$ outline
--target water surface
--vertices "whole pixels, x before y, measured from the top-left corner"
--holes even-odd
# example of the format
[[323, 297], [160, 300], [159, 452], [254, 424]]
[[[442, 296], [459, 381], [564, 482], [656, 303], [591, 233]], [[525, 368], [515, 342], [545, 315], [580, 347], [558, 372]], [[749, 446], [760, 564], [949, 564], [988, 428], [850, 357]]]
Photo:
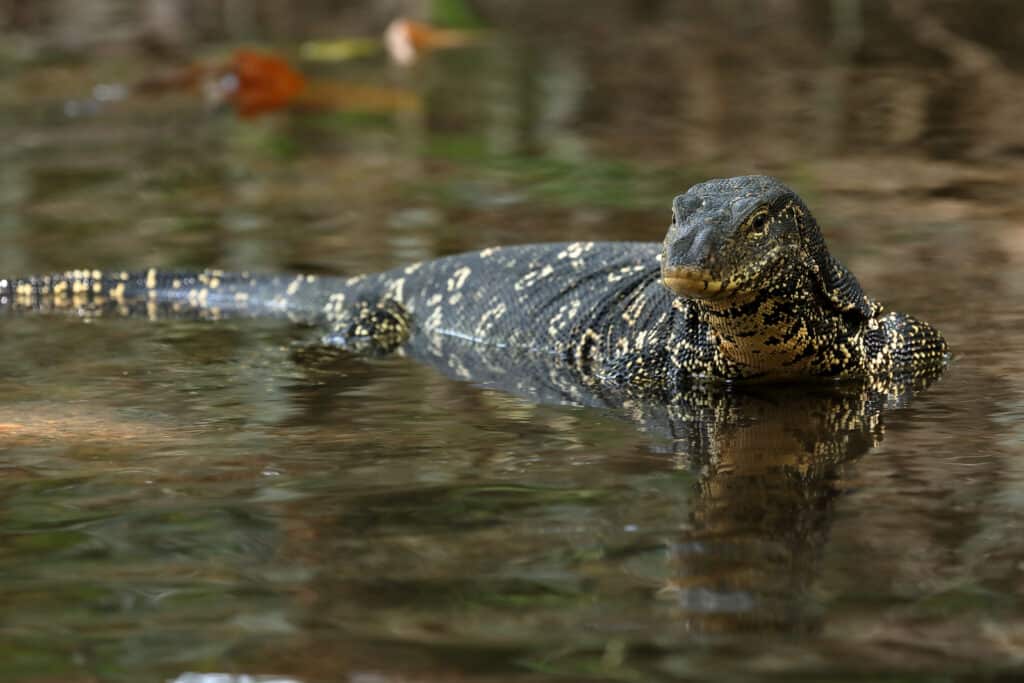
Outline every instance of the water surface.
[[[762, 171], [783, 177], [803, 195], [822, 225], [831, 248], [887, 306], [930, 320], [946, 333], [956, 355], [946, 374], [926, 390], [874, 397], [847, 388], [711, 389], [681, 395], [674, 404], [603, 407], [556, 404], [453, 378], [404, 357], [365, 358], [319, 349], [310, 331], [273, 321], [194, 321], [3, 315], [0, 382], [0, 678], [14, 681], [187, 680], [187, 672], [262, 675], [297, 681], [486, 680], [1010, 680], [1024, 668], [1024, 465], [1024, 244], [1018, 52], [996, 33], [980, 43], [989, 62], [936, 46], [923, 19], [872, 11], [850, 24], [805, 8], [717, 15], [601, 3], [593, 17], [488, 15], [500, 28], [487, 43], [401, 71], [380, 60], [313, 68], [321, 79], [403, 88], [422, 100], [422, 110], [391, 113], [295, 110], [246, 121], [182, 95], [127, 101], [84, 112], [66, 103], [87, 101], [92, 84], [139, 78], [167, 64], [92, 53], [76, 59], [3, 57], [0, 164], [0, 272], [15, 275], [71, 268], [197, 267], [352, 274], [489, 245], [568, 239], [662, 239], [673, 194], [706, 177]], [[986, 38], [973, 22], [960, 21], [963, 41]], [[928, 19], [952, 26], [965, 10]]]

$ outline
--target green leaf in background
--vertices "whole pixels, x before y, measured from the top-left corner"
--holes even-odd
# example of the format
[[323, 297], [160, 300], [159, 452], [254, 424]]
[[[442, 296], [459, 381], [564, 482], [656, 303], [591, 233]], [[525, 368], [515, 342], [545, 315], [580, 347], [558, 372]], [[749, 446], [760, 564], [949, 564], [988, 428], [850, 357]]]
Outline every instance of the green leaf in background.
[[430, 17], [431, 22], [439, 26], [455, 28], [480, 28], [482, 24], [478, 17], [464, 0], [433, 0]]

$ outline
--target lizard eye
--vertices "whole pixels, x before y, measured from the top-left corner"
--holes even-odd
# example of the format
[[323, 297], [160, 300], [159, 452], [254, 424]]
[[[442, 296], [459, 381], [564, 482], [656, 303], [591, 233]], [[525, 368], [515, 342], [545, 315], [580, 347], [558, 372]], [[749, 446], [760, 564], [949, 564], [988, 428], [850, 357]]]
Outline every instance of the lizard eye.
[[768, 215], [765, 213], [761, 213], [753, 218], [750, 224], [751, 229], [756, 231], [760, 230], [764, 228], [768, 221]]

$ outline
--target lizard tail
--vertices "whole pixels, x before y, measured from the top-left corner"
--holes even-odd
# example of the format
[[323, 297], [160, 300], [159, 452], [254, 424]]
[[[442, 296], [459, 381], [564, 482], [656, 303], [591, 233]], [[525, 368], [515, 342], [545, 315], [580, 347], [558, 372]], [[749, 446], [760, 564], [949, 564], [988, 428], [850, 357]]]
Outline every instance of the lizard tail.
[[323, 319], [325, 306], [332, 292], [345, 291], [344, 279], [310, 275], [270, 276], [212, 270], [187, 272], [164, 271], [152, 268], [145, 271], [124, 271], [78, 270], [11, 280], [0, 279], [0, 306], [36, 310], [74, 309], [104, 311], [110, 309], [127, 315], [141, 309], [151, 314], [193, 314], [210, 317], [229, 316], [277, 316], [314, 324]]

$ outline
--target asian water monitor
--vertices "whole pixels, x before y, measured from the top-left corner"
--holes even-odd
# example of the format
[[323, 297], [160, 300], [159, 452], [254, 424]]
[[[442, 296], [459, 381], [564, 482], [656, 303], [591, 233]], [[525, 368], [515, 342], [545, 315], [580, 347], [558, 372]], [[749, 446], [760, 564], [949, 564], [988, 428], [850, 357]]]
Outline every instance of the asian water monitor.
[[281, 315], [321, 327], [326, 344], [383, 350], [401, 348], [416, 356], [443, 354], [448, 341], [486, 350], [487, 357], [527, 358], [529, 364], [555, 367], [585, 383], [623, 385], [667, 390], [696, 378], [731, 380], [785, 380], [815, 378], [877, 378], [932, 373], [946, 362], [947, 346], [938, 330], [908, 315], [885, 312], [881, 305], [865, 295], [854, 276], [829, 253], [814, 218], [798, 196], [779, 181], [766, 176], [745, 176], [699, 183], [673, 200], [671, 224], [663, 243], [581, 242], [498, 247], [422, 262], [381, 273], [344, 278], [305, 275], [273, 276], [221, 272], [179, 273], [153, 269], [137, 272], [81, 271], [0, 281], [0, 299], [13, 307], [159, 312], [165, 310], [188, 311], [211, 317], [226, 315]]

